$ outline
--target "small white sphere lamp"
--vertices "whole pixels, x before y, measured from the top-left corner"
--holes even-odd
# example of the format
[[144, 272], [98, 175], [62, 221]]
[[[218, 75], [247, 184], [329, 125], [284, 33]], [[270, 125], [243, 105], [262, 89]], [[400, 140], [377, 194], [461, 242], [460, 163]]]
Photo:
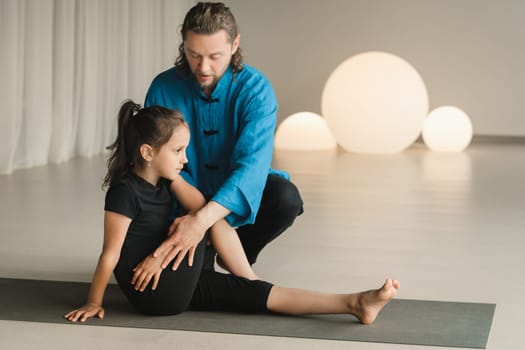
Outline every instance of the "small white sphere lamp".
[[473, 131], [472, 125], [468, 116], [461, 109], [451, 106], [443, 106], [433, 110], [428, 116], [423, 123], [422, 136], [424, 143], [432, 150], [438, 152], [461, 152], [469, 145], [472, 139]]
[[299, 112], [288, 117], [278, 126], [275, 136], [275, 148], [283, 150], [335, 150], [337, 146], [336, 142], [331, 133], [326, 123], [325, 119], [317, 114], [310, 112]]
[[348, 151], [359, 153], [368, 153], [383, 154], [400, 152], [412, 144], [419, 136], [421, 132], [421, 126], [428, 113], [428, 95], [424, 82], [416, 70], [404, 60], [392, 54], [381, 52], [367, 52], [351, 57], [339, 65], [328, 78], [323, 91], [321, 105], [323, 115], [338, 144]]

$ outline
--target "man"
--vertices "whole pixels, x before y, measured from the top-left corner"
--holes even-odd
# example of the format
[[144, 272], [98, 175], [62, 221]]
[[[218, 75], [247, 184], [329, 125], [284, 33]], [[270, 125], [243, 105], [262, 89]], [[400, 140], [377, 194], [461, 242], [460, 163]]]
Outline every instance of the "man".
[[[257, 70], [247, 65], [243, 65], [238, 27], [231, 11], [223, 3], [198, 3], [186, 14], [181, 31], [183, 41], [179, 48], [179, 54], [174, 67], [158, 75], [152, 83], [147, 94], [145, 106], [158, 105], [179, 110], [187, 120], [191, 133], [191, 141], [187, 151], [188, 163], [182, 174], [187, 181], [198, 188], [207, 199], [207, 204], [197, 212], [180, 217], [174, 222], [172, 235], [156, 251], [155, 256], [171, 248], [163, 263], [163, 268], [176, 257], [174, 268], [188, 254], [191, 263], [194, 248], [203, 237], [205, 231], [220, 219], [225, 218], [237, 231], [250, 264], [254, 263], [263, 247], [282, 233], [303, 211], [301, 197], [296, 187], [289, 181], [286, 173], [274, 170], [270, 167], [273, 150], [273, 138], [276, 125], [277, 102], [269, 81]], [[204, 269], [213, 269], [215, 252], [209, 246]]]

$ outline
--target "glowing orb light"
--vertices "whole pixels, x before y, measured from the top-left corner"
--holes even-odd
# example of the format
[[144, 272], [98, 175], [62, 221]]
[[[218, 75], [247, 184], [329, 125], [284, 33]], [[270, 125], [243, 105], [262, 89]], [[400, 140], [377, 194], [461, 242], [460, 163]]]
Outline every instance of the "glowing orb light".
[[473, 131], [472, 125], [469, 117], [461, 109], [451, 106], [443, 106], [433, 110], [424, 121], [422, 132], [422, 137], [424, 142], [431, 150], [439, 152], [459, 152], [465, 149], [470, 143], [472, 139]]
[[428, 95], [424, 82], [416, 70], [404, 60], [392, 54], [381, 52], [367, 52], [349, 58], [339, 65], [328, 78], [323, 91], [321, 104], [322, 112], [338, 144], [348, 151], [359, 153], [372, 153], [379, 154], [400, 152], [412, 144], [420, 135], [423, 122], [428, 113]]
[[283, 150], [335, 150], [337, 145], [324, 119], [317, 114], [309, 112], [299, 112], [288, 117], [278, 126], [275, 136], [275, 148]]

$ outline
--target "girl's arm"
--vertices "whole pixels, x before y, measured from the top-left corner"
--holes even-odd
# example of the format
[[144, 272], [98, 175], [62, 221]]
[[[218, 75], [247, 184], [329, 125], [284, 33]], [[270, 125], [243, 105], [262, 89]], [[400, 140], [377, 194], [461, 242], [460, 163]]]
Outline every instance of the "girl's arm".
[[178, 175], [171, 183], [171, 192], [175, 195], [177, 199], [184, 208], [191, 212], [197, 211], [205, 205], [206, 201], [204, 197], [198, 189], [186, 182], [182, 176]]
[[105, 290], [108, 284], [113, 271], [118, 262], [121, 250], [131, 219], [115, 212], [106, 211], [104, 217], [104, 242], [102, 252], [99, 258], [90, 289], [85, 305], [66, 314], [64, 317], [70, 321], [75, 322], [79, 320], [83, 323], [87, 318], [96, 316], [100, 318], [104, 318], [104, 311], [102, 304]]
[[[236, 232], [225, 219], [221, 219], [214, 224], [211, 228], [211, 241], [220, 258], [220, 265], [235, 275], [251, 279], [259, 279], [252, 269], [248, 261], [238, 236]], [[183, 207], [192, 212], [196, 211], [203, 207], [206, 203], [205, 199], [198, 189], [188, 183], [179, 175], [176, 179], [172, 181], [171, 189]]]

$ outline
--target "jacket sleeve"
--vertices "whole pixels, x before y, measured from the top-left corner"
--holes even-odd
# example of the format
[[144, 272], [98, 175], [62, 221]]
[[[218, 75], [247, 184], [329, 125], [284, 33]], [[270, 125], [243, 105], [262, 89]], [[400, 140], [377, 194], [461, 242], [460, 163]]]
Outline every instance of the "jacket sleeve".
[[274, 133], [276, 125], [277, 101], [269, 82], [265, 81], [261, 89], [250, 89], [250, 98], [240, 99], [238, 111], [240, 115], [240, 125], [237, 139], [235, 143], [230, 166], [233, 171], [211, 199], [229, 209], [232, 213], [225, 218], [234, 227], [254, 222], [259, 208], [262, 195], [270, 169], [273, 152], [274, 138]]

